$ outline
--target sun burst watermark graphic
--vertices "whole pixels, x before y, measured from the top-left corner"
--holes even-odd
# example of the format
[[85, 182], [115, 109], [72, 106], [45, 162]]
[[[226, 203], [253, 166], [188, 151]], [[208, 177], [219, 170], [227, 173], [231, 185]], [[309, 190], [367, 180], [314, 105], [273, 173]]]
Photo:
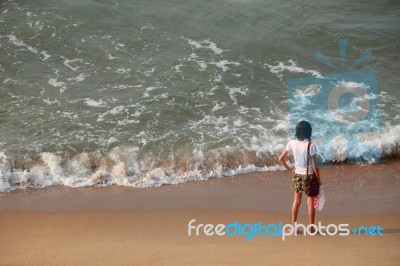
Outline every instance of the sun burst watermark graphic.
[[339, 68], [350, 68], [350, 71], [300, 77], [286, 80], [286, 87], [288, 95], [290, 121], [293, 128], [301, 120], [308, 120], [314, 127], [313, 138], [318, 144], [322, 161], [327, 162], [342, 160], [373, 163], [380, 161], [381, 153], [379, 149], [363, 140], [361, 136], [379, 131], [381, 127], [381, 121], [379, 105], [379, 97], [375, 70], [370, 68], [365, 69], [353, 70], [367, 60], [372, 57], [372, 52], [369, 48], [353, 63], [348, 67], [346, 61], [348, 41], [340, 38], [339, 42], [340, 58], [340, 64], [335, 64], [324, 54], [318, 51], [314, 58], [335, 70]]
[[[349, 42], [345, 39], [340, 39], [339, 42], [340, 53], [341, 59], [342, 67], [345, 67], [346, 58], [348, 43]], [[334, 69], [336, 69], [337, 68], [335, 64], [325, 55], [320, 52], [317, 52], [315, 56], [317, 60]], [[351, 67], [355, 67], [359, 65], [366, 60], [372, 57], [372, 52], [369, 48], [351, 65]]]

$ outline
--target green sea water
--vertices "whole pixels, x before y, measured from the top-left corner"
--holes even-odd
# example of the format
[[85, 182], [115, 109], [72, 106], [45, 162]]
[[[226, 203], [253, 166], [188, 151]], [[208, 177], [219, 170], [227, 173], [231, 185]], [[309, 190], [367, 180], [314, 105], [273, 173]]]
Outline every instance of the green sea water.
[[[0, 191], [9, 191], [15, 188], [40, 187], [56, 184], [71, 186], [114, 184], [144, 187], [183, 182], [258, 170], [278, 170], [276, 158], [292, 136], [286, 82], [290, 78], [370, 68], [376, 70], [379, 95], [381, 129], [363, 140], [373, 144], [386, 156], [399, 154], [400, 130], [400, 75], [400, 1], [253, 1], [228, 0], [182, 1], [74, 0], [52, 1], [48, 0], [30, 1], [11, 0], [0, 2], [0, 160]], [[334, 140], [336, 151], [326, 154], [321, 148], [321, 159], [331, 161], [346, 159], [345, 148], [340, 136]], [[324, 52], [339, 68], [333, 69], [316, 60], [315, 53], [319, 51]], [[346, 65], [340, 65], [339, 39], [348, 39]], [[355, 68], [350, 66], [366, 49], [371, 49], [373, 56]], [[329, 129], [316, 126], [315, 135], [322, 135]], [[364, 151], [356, 150], [354, 156], [361, 156]]]

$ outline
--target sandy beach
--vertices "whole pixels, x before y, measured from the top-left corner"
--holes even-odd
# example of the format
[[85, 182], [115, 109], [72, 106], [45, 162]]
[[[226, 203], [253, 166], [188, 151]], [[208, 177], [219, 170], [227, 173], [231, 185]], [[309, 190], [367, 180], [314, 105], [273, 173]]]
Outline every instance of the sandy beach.
[[[109, 265], [162, 266], [279, 265], [400, 266], [400, 78], [399, 71], [400, 1], [262, 1], [248, 0], [192, 1], [72, 0], [52, 1], [1, 0], [0, 5], [0, 266]], [[326, 201], [324, 209], [316, 212], [317, 231], [308, 230], [307, 196], [303, 196], [298, 217], [300, 231], [291, 230], [293, 197], [291, 172], [281, 170], [293, 168], [300, 175], [315, 167], [319, 165]], [[293, 216], [297, 213], [298, 194]]]
[[[237, 221], [241, 223], [289, 223], [292, 197], [288, 172], [261, 172], [155, 188], [139, 189], [118, 186], [78, 188], [53, 187], [42, 189], [18, 191], [0, 195], [0, 265], [290, 265], [397, 265], [400, 258], [400, 161], [388, 161], [377, 165], [337, 165], [321, 170], [327, 202], [323, 212], [317, 212], [316, 221], [325, 224], [348, 223], [350, 228], [362, 226], [379, 226], [383, 228], [383, 236], [360, 235], [352, 234], [348, 236], [289, 236], [284, 242], [280, 236], [256, 236], [250, 241], [246, 241], [244, 236], [188, 236], [188, 221], [196, 218], [196, 224], [228, 224]], [[299, 223], [306, 223], [306, 208], [304, 200], [300, 210]]]

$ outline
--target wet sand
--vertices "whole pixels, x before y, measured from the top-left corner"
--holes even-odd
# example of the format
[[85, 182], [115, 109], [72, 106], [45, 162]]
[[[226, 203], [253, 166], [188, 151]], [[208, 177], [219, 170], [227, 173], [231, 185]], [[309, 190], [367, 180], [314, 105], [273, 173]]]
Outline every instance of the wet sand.
[[[347, 223], [350, 228], [362, 226], [382, 226], [383, 236], [368, 236], [351, 234], [347, 236], [289, 236], [284, 242], [280, 236], [256, 236], [250, 241], [246, 241], [244, 236], [188, 236], [188, 221], [196, 219], [195, 224], [228, 224], [237, 221], [241, 223], [289, 223], [292, 198], [289, 172], [261, 172], [155, 188], [139, 189], [115, 186], [107, 187], [74, 188], [56, 187], [42, 189], [18, 191], [0, 195], [0, 265], [238, 265], [398, 265], [400, 255], [400, 161], [390, 161], [375, 165], [337, 165], [321, 170], [327, 202], [324, 210], [317, 213], [316, 221], [325, 225]], [[307, 225], [305, 198], [300, 210], [299, 222]]]

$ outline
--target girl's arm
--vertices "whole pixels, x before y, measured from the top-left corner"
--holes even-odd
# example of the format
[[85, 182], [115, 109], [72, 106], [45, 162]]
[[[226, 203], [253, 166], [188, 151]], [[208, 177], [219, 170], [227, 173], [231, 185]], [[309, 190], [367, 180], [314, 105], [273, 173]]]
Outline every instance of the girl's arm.
[[286, 156], [288, 155], [288, 151], [286, 150], [284, 150], [279, 157], [279, 162], [288, 170], [293, 170], [294, 168], [293, 169], [289, 167], [289, 166], [286, 162]]
[[320, 175], [317, 161], [316, 156], [317, 155], [313, 155], [312, 157], [311, 155], [312, 161], [314, 172], [317, 178], [320, 185], [322, 185], [321, 178], [320, 180]]

